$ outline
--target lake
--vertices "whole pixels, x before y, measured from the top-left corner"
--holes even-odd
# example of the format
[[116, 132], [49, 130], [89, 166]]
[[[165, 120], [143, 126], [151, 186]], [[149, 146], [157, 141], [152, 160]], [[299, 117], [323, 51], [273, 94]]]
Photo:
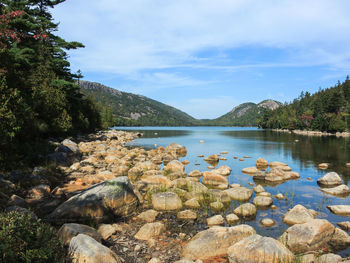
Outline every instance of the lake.
[[[317, 179], [331, 171], [337, 172], [342, 178], [345, 184], [349, 185], [350, 169], [346, 167], [345, 163], [350, 162], [350, 138], [322, 137], [311, 137], [244, 127], [115, 127], [121, 130], [129, 130], [143, 133], [143, 137], [127, 144], [132, 147], [137, 146], [143, 147], [148, 149], [167, 145], [173, 142], [183, 145], [187, 148], [187, 155], [179, 160], [186, 160], [190, 162], [186, 167], [187, 174], [193, 170], [208, 171], [208, 163], [197, 156], [202, 154], [206, 156], [226, 151], [229, 153], [222, 155], [228, 161], [220, 161], [218, 165], [227, 165], [233, 170], [228, 179], [230, 184], [237, 183], [252, 189], [253, 177], [242, 173], [241, 170], [246, 167], [255, 166], [256, 160], [261, 157], [269, 161], [280, 161], [288, 164], [292, 169], [300, 174], [300, 179], [288, 181], [277, 186], [271, 186], [263, 185], [266, 191], [274, 195], [280, 192], [289, 198], [285, 200], [278, 200], [274, 198], [274, 203], [279, 209], [258, 210], [255, 220], [243, 222], [253, 226], [258, 233], [266, 236], [279, 237], [288, 226], [282, 222], [282, 215], [295, 205], [300, 204], [319, 212], [318, 218], [324, 218], [335, 224], [339, 222], [350, 220], [350, 217], [343, 217], [331, 214], [325, 206], [339, 204], [350, 204], [350, 197], [342, 198], [325, 194], [319, 190]], [[266, 217], [274, 219], [277, 223], [274, 227], [266, 228], [259, 224], [259, 220]], [[330, 163], [329, 169], [325, 170], [318, 169], [318, 163]], [[225, 212], [229, 213], [240, 204], [234, 201]], [[344, 255], [350, 255], [350, 249], [340, 253]], [[233, 159], [234, 155], [239, 159]], [[204, 143], [199, 142], [204, 139]], [[242, 157], [243, 161], [239, 161]]]

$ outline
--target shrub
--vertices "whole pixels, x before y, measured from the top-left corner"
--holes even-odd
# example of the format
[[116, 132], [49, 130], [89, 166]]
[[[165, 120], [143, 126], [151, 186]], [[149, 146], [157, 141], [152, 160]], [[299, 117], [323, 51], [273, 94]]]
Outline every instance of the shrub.
[[18, 263], [25, 262], [27, 263], [32, 262], [49, 262], [53, 263], [60, 262], [65, 262], [65, 253], [63, 245], [56, 235], [56, 230], [46, 223], [41, 222], [41, 220], [32, 218], [29, 213], [9, 212], [11, 213], [0, 213], [0, 262], [14, 262]]

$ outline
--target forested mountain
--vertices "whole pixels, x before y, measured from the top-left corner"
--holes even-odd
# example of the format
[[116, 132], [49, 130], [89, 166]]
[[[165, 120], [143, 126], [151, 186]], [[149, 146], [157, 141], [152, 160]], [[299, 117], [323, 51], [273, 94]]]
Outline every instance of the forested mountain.
[[143, 96], [130, 93], [122, 92], [118, 90], [107, 87], [101, 84], [87, 81], [79, 81], [79, 84], [84, 94], [93, 96], [102, 112], [102, 122], [110, 126], [116, 125], [121, 126], [132, 126], [136, 125], [145, 126], [185, 126], [194, 125], [198, 122], [193, 117], [175, 108]]
[[241, 104], [235, 107], [228, 113], [216, 119], [210, 121], [211, 124], [218, 125], [243, 126], [256, 126], [259, 116], [264, 113], [266, 109], [270, 110], [278, 108], [282, 103], [272, 100], [265, 100], [257, 104], [250, 102]]
[[350, 130], [350, 81], [348, 76], [345, 81], [341, 83], [339, 82], [334, 86], [326, 89], [320, 90], [312, 95], [308, 92], [302, 92], [300, 96], [292, 102], [274, 110], [267, 110], [259, 120], [258, 125], [263, 128], [288, 129], [312, 130], [333, 132]]

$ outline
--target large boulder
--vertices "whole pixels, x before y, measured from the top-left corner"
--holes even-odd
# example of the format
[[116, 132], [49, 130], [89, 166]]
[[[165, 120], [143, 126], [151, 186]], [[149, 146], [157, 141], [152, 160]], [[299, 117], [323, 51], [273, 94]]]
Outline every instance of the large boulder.
[[280, 242], [270, 237], [263, 237], [259, 235], [252, 235], [238, 242], [229, 248], [227, 254], [228, 252], [229, 263], [271, 263], [288, 262], [292, 262], [294, 257], [293, 253]]
[[62, 226], [58, 232], [58, 236], [62, 241], [65, 245], [69, 245], [71, 239], [79, 234], [84, 234], [89, 236], [93, 238], [98, 242], [101, 242], [102, 238], [100, 234], [93, 228], [86, 225], [73, 223], [68, 223], [63, 225]]
[[138, 200], [127, 177], [119, 177], [95, 185], [72, 197], [58, 207], [50, 214], [48, 220], [56, 222], [76, 222], [90, 220], [88, 221], [102, 222], [106, 220], [124, 216], [133, 211], [136, 207]]
[[283, 222], [289, 225], [300, 224], [305, 223], [309, 221], [314, 219], [314, 217], [313, 213], [303, 206], [299, 204], [295, 206], [292, 209], [286, 213], [283, 218]]
[[157, 193], [152, 195], [152, 204], [154, 209], [159, 211], [160, 210], [168, 211], [171, 210], [178, 210], [182, 208], [182, 202], [180, 198], [176, 193], [170, 192], [160, 192], [162, 193]]
[[246, 237], [256, 234], [255, 230], [251, 226], [245, 225], [237, 225], [239, 226], [229, 227], [214, 226], [206, 230], [202, 231], [196, 234], [188, 243], [184, 248], [182, 252], [183, 257], [193, 260], [200, 259], [207, 259], [219, 255], [223, 255], [227, 253], [227, 249], [232, 245]]
[[335, 186], [340, 185], [342, 184], [342, 180], [339, 175], [335, 172], [329, 172], [319, 179], [318, 179], [317, 183], [321, 185], [330, 186]]
[[122, 262], [118, 256], [114, 252], [108, 248], [104, 246], [91, 237], [83, 234], [80, 234], [75, 237], [73, 237], [69, 245], [69, 254], [72, 259], [72, 263], [100, 263], [104, 262], [115, 263], [120, 263]]
[[251, 198], [253, 193], [252, 192], [250, 189], [243, 187], [240, 186], [238, 187], [231, 188], [223, 191], [228, 194], [231, 199], [237, 201], [247, 201]]
[[310, 251], [315, 251], [320, 249], [324, 249], [328, 247], [328, 242], [331, 240], [335, 230], [335, 227], [328, 221], [324, 219], [313, 219], [306, 223], [300, 224], [296, 224], [288, 228], [279, 239], [282, 243], [292, 251], [296, 253], [302, 253]]

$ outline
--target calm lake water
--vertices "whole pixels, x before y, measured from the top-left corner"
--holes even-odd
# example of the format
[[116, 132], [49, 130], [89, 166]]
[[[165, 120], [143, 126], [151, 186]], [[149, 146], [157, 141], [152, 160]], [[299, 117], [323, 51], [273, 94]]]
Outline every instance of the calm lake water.
[[[220, 161], [218, 165], [228, 165], [233, 170], [228, 179], [230, 183], [238, 183], [246, 187], [253, 188], [249, 183], [254, 183], [253, 177], [242, 173], [241, 170], [246, 167], [254, 166], [257, 159], [261, 157], [269, 161], [279, 161], [287, 163], [292, 169], [300, 174], [300, 180], [288, 181], [275, 187], [263, 185], [266, 191], [272, 194], [283, 193], [289, 199], [280, 201], [273, 197], [274, 203], [279, 209], [258, 210], [255, 220], [244, 222], [254, 227], [258, 233], [268, 236], [277, 237], [289, 226], [282, 222], [282, 215], [295, 205], [300, 204], [319, 212], [318, 218], [324, 218], [335, 224], [339, 222], [350, 220], [350, 217], [341, 217], [330, 213], [326, 206], [338, 204], [350, 204], [350, 197], [340, 198], [325, 194], [320, 191], [316, 180], [328, 172], [334, 171], [341, 175], [345, 184], [349, 185], [350, 173], [350, 168], [346, 168], [345, 163], [350, 162], [350, 138], [324, 137], [312, 137], [275, 132], [243, 127], [117, 127], [117, 129], [141, 132], [144, 136], [128, 145], [154, 149], [155, 145], [164, 147], [173, 142], [183, 145], [187, 148], [187, 156], [180, 160], [187, 159], [191, 163], [185, 167], [187, 173], [193, 170], [208, 171], [208, 165], [203, 159], [196, 156], [203, 154], [205, 156], [216, 154], [226, 150], [228, 154], [223, 155], [228, 161]], [[266, 228], [260, 225], [258, 221], [268, 216], [278, 222], [273, 228]], [[317, 165], [323, 162], [330, 163], [329, 170], [318, 170]], [[234, 201], [224, 213], [231, 213], [234, 208], [240, 205]], [[232, 158], [236, 157], [250, 156], [242, 161]], [[350, 255], [349, 249], [340, 254]], [[203, 139], [206, 143], [199, 143]], [[311, 181], [306, 178], [311, 177]]]

